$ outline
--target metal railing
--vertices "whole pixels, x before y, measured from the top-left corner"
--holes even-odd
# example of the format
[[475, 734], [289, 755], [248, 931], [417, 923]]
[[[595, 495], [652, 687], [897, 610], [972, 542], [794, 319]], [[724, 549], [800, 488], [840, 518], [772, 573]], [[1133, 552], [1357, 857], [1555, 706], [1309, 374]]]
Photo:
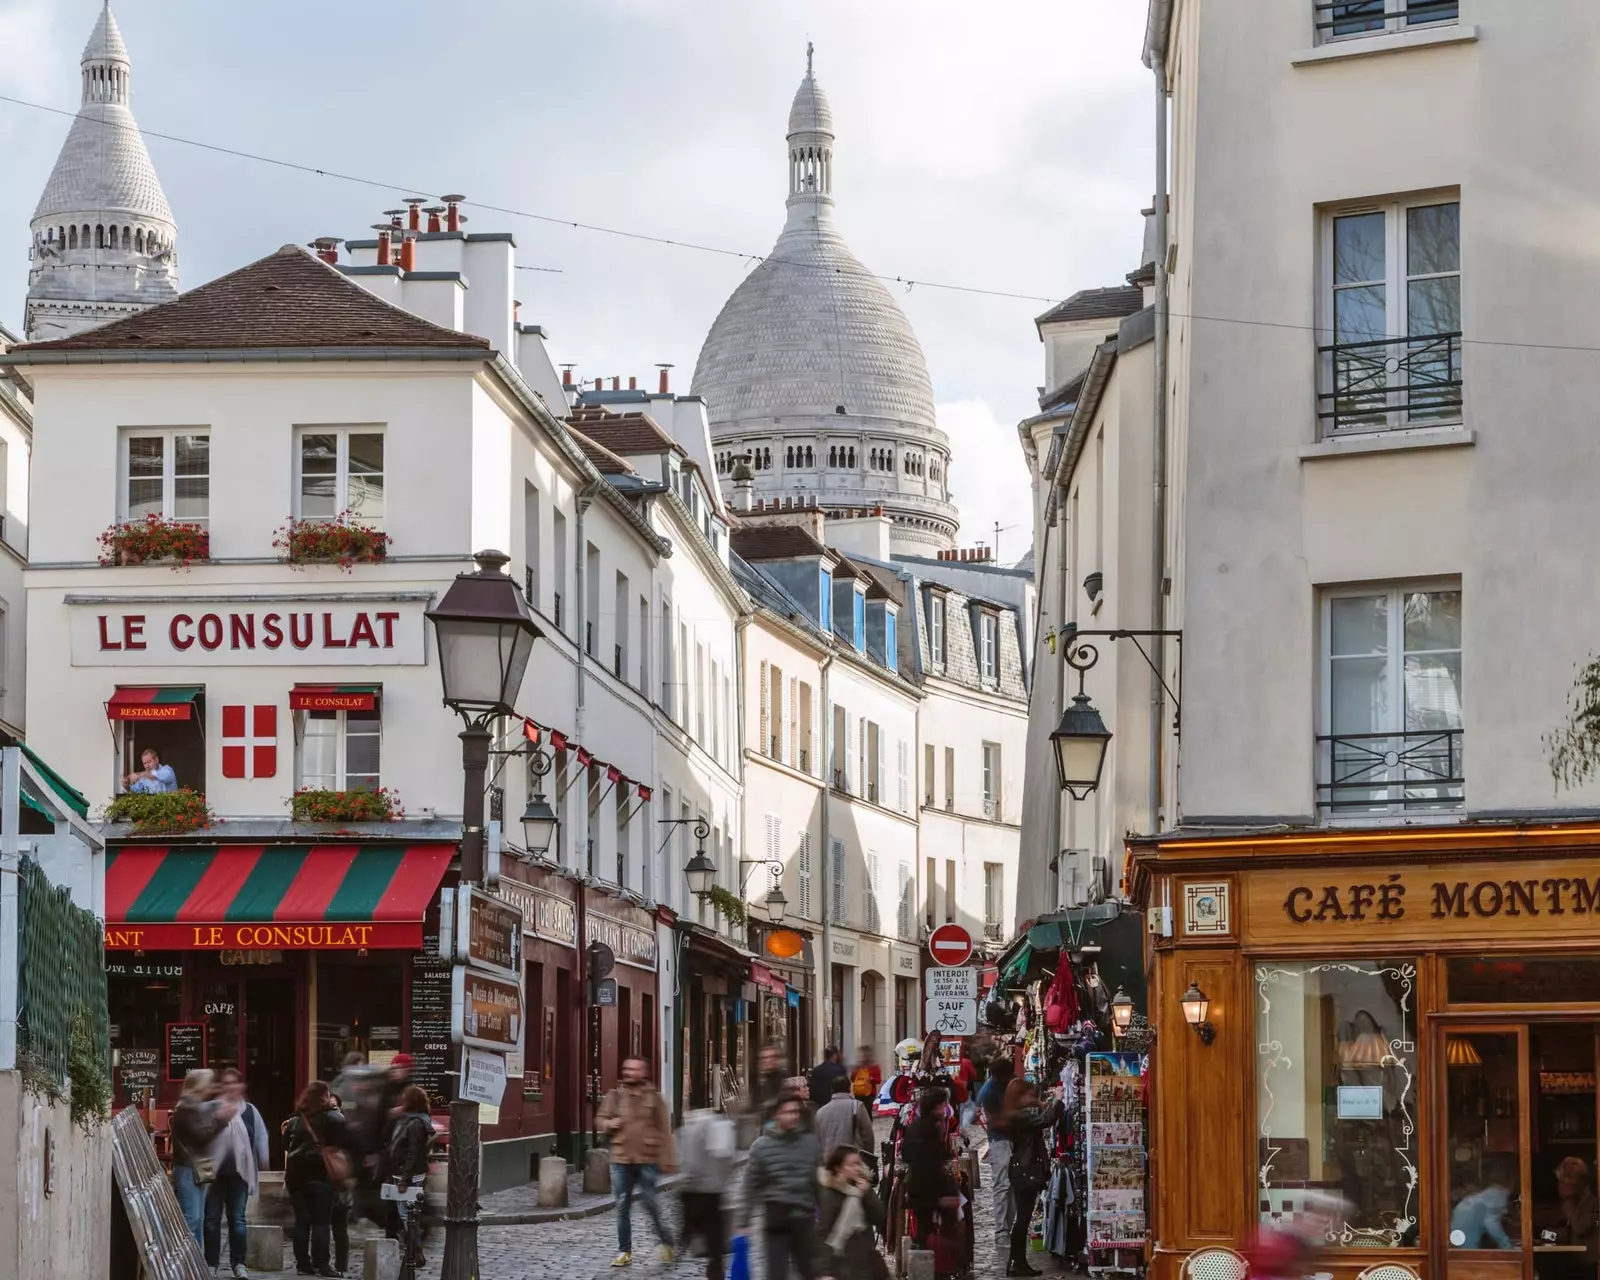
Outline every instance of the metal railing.
[[997, 819], [999, 815], [999, 804], [997, 799], [990, 796], [985, 796], [982, 802], [983, 815], [985, 819], [993, 820]]
[[802, 747], [799, 751], [799, 768], [802, 773], [810, 774], [810, 754], [808, 748]]
[[769, 737], [768, 749], [767, 753], [769, 757], [776, 760], [781, 758], [780, 745], [781, 740], [780, 735], [776, 733], [771, 733]]
[[1320, 811], [1331, 816], [1461, 809], [1464, 797], [1464, 729], [1439, 729], [1407, 732], [1324, 735], [1317, 736], [1317, 803]]
[[623, 648], [621, 644], [615, 644], [613, 658], [613, 673], [616, 678], [621, 679], [623, 675], [624, 657]]
[[999, 921], [986, 919], [983, 925], [983, 936], [986, 941], [1001, 941], [1003, 937], [1002, 925]]
[[529, 565], [525, 567], [524, 588], [525, 601], [530, 607], [537, 608], [535, 575], [533, 566]]
[[1459, 21], [1459, 0], [1313, 0], [1314, 25], [1319, 42], [1425, 25]]
[[558, 628], [563, 628], [563, 601], [562, 594], [558, 591], [553, 593], [553, 602], [552, 617], [555, 624]]
[[594, 622], [586, 619], [584, 645], [586, 654], [591, 657], [595, 657], [595, 637]]
[[1318, 346], [1317, 413], [1322, 436], [1379, 431], [1459, 420], [1462, 410], [1461, 332], [1434, 334]]

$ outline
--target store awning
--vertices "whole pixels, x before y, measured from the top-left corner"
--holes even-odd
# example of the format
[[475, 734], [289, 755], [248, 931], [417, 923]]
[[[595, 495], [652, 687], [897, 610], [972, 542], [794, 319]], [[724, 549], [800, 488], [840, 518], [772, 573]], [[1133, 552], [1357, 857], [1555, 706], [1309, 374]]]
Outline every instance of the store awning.
[[423, 921], [456, 848], [442, 843], [413, 845], [354, 843], [318, 846], [125, 846], [109, 853], [106, 874], [107, 949], [326, 950], [420, 948]]
[[[67, 807], [81, 818], [87, 818], [89, 806], [85, 796], [69, 784], [32, 750], [25, 745], [19, 744], [23, 755], [49, 786], [51, 790]], [[51, 816], [44, 805], [36, 801], [24, 789], [21, 794], [22, 802], [47, 817]]]
[[295, 684], [290, 691], [290, 710], [370, 711], [376, 708], [382, 687], [378, 684], [345, 684], [329, 685]]
[[189, 720], [193, 717], [193, 704], [203, 691], [201, 686], [117, 686], [113, 697], [105, 703], [108, 720], [168, 721]]

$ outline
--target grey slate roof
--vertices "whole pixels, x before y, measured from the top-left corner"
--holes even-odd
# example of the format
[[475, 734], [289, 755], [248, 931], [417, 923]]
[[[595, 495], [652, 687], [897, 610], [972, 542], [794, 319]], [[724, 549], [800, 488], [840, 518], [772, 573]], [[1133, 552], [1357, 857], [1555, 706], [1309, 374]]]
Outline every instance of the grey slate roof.
[[1138, 310], [1144, 305], [1142, 288], [1131, 285], [1080, 290], [1036, 318], [1036, 325], [1062, 321], [1121, 318]]

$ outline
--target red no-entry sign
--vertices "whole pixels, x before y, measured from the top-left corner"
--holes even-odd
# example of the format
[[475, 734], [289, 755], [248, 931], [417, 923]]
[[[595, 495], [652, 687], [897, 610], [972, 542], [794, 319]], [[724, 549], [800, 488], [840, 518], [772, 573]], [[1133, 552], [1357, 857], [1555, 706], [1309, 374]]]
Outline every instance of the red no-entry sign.
[[944, 967], [955, 967], [965, 965], [973, 954], [973, 942], [969, 933], [957, 924], [947, 923], [935, 929], [929, 937], [928, 950], [935, 964]]

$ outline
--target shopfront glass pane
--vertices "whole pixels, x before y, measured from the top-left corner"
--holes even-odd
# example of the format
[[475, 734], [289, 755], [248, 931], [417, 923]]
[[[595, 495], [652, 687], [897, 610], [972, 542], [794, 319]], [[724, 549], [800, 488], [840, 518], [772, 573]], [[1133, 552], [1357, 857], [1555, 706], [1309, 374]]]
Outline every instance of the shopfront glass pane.
[[371, 1064], [386, 1065], [401, 1048], [406, 966], [402, 959], [376, 956], [365, 957], [323, 956], [318, 961], [317, 1049], [316, 1058], [318, 1077], [329, 1081], [338, 1074], [348, 1054], [359, 1053]]
[[[182, 991], [185, 963], [190, 953], [147, 953], [111, 952], [106, 958], [110, 1043], [115, 1057], [114, 1102], [118, 1107], [131, 1103], [142, 1105], [148, 1097], [157, 1102], [166, 1084], [165, 1025], [182, 1020]], [[176, 1085], [165, 1090], [173, 1094]]]
[[1314, 1195], [1345, 1202], [1325, 1227], [1327, 1247], [1405, 1247], [1417, 1243], [1420, 1199], [1416, 1091], [1416, 965], [1412, 960], [1265, 962], [1256, 966], [1257, 1120], [1260, 1222], [1270, 1228], [1302, 1212]]
[[[1557, 1002], [1600, 1003], [1600, 957], [1590, 956], [1478, 957], [1449, 958], [1446, 962], [1446, 994], [1449, 1003], [1507, 1005], [1525, 1009], [1529, 1006]], [[1552, 880], [1533, 887], [1534, 900], [1547, 910], [1553, 902], [1570, 910], [1573, 897], [1566, 881]]]
[[1445, 1036], [1447, 1087], [1446, 1129], [1450, 1208], [1448, 1240], [1451, 1249], [1507, 1250], [1520, 1248], [1520, 1104], [1517, 1036], [1511, 1032], [1462, 1033]]

